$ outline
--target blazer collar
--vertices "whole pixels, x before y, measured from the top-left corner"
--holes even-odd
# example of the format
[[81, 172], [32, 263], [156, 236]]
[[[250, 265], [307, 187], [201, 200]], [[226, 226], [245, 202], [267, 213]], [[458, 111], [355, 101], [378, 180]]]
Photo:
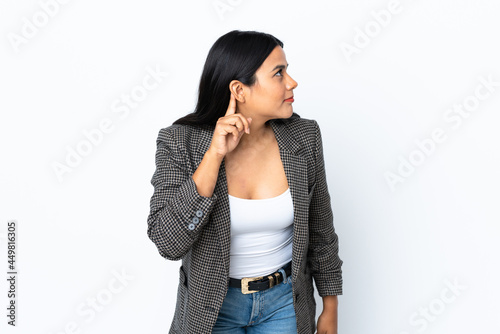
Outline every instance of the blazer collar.
[[301, 144], [297, 141], [295, 136], [293, 135], [288, 127], [288, 121], [281, 119], [275, 119], [270, 121], [270, 124], [275, 134], [280, 150], [290, 151], [291, 153], [298, 154], [302, 148]]

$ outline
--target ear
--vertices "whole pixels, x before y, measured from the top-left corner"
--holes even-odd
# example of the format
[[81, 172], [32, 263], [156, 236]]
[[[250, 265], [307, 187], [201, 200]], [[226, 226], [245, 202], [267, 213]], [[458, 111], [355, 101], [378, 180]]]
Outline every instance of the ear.
[[237, 80], [232, 80], [229, 85], [229, 89], [231, 92], [235, 97], [237, 101], [244, 103], [245, 101], [245, 92], [243, 83]]

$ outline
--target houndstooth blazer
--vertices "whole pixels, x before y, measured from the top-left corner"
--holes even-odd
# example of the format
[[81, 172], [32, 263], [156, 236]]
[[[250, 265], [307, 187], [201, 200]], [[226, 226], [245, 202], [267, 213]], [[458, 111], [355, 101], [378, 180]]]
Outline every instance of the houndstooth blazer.
[[[209, 126], [199, 127], [184, 125], [173, 125], [160, 130], [157, 141], [156, 170], [151, 180], [154, 190], [150, 203], [147, 234], [156, 246], [161, 256], [170, 260], [183, 260], [179, 272], [179, 280], [175, 313], [169, 333], [197, 334], [210, 333], [215, 322], [227, 291], [228, 284], [230, 240], [230, 213], [224, 159], [221, 164], [216, 185], [212, 197], [205, 197], [198, 194], [193, 175], [210, 146], [214, 128]], [[274, 119], [269, 121], [277, 140], [281, 157], [294, 205], [292, 266], [293, 294], [298, 333], [310, 334], [315, 332], [315, 313], [316, 305], [313, 293], [312, 277], [320, 296], [342, 294], [342, 261], [338, 255], [338, 238], [334, 229], [330, 197], [327, 186], [320, 128], [315, 120], [304, 119], [295, 113], [288, 119]]]

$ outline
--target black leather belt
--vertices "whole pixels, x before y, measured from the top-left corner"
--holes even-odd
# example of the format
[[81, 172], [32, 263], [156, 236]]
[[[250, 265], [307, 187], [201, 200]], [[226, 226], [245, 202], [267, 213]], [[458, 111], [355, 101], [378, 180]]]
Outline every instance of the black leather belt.
[[[281, 272], [277, 270], [277, 272], [270, 274], [266, 276], [245, 278], [237, 279], [229, 278], [229, 286], [232, 287], [241, 288], [242, 294], [248, 294], [256, 292], [265, 290], [271, 288], [276, 285], [282, 283], [284, 278]], [[291, 276], [291, 262], [290, 262], [282, 268], [284, 271], [287, 277]]]

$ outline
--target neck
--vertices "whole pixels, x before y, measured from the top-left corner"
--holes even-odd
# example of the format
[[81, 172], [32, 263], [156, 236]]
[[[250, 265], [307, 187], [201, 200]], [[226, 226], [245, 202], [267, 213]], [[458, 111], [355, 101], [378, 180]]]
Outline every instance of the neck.
[[[269, 139], [269, 135], [273, 132], [270, 124], [265, 124], [269, 119], [262, 118], [258, 116], [252, 115], [247, 115], [240, 113], [246, 118], [251, 116], [252, 120], [250, 126], [250, 134], [244, 133], [239, 142], [238, 147], [247, 148], [259, 143], [267, 142]], [[272, 135], [274, 136], [274, 132]]]

